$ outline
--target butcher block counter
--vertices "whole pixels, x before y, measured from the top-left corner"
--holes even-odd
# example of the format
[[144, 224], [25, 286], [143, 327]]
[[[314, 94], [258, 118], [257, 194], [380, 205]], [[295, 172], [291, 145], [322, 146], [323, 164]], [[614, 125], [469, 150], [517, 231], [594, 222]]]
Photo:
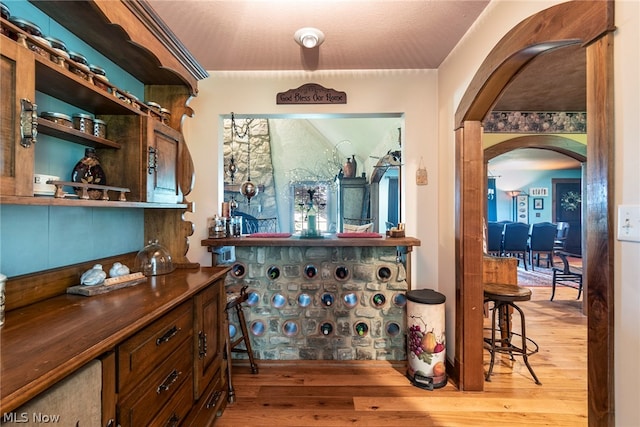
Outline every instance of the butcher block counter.
[[381, 237], [358, 237], [359, 234], [367, 236], [374, 236], [374, 233], [342, 233], [345, 235], [351, 235], [354, 237], [339, 237], [335, 234], [326, 234], [319, 238], [302, 238], [296, 235], [291, 235], [287, 233], [264, 233], [262, 237], [252, 237], [255, 235], [250, 235], [238, 237], [214, 238], [205, 239], [201, 241], [202, 246], [214, 247], [225, 246], [235, 246], [239, 247], [262, 246], [319, 247], [333, 246], [352, 247], [363, 247], [368, 246], [375, 247], [392, 246], [403, 247], [410, 251], [413, 246], [420, 246], [420, 240], [414, 237], [391, 237], [379, 235]]
[[[214, 288], [223, 297], [222, 283], [228, 268], [212, 267], [210, 268], [178, 269], [169, 274], [151, 277], [137, 285], [90, 297], [70, 294], [60, 295], [7, 312], [4, 326], [0, 329], [1, 357], [0, 363], [1, 393], [0, 407], [3, 413], [12, 411], [93, 360], [115, 350], [119, 345], [151, 324], [158, 324], [157, 320], [178, 308], [188, 314], [184, 316], [189, 325], [195, 330], [199, 315], [197, 305], [198, 296]], [[190, 354], [193, 345], [189, 339], [195, 332], [186, 327], [185, 337], [181, 339]]]

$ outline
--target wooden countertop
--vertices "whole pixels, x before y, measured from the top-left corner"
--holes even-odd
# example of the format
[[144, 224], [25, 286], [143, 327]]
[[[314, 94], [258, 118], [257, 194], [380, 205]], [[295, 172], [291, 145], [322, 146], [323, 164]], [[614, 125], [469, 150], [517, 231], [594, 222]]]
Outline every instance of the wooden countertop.
[[327, 234], [322, 238], [301, 238], [298, 236], [272, 238], [254, 237], [248, 236], [224, 238], [215, 238], [205, 239], [200, 242], [202, 246], [216, 247], [225, 246], [247, 247], [252, 246], [282, 246], [305, 247], [341, 246], [346, 247], [393, 247], [398, 246], [410, 248], [414, 246], [420, 246], [421, 243], [419, 239], [412, 237], [391, 237], [383, 236], [380, 238], [360, 238], [356, 237], [340, 238], [333, 234]]
[[0, 330], [0, 368], [1, 388], [0, 405], [3, 413], [13, 410], [92, 360], [115, 347], [118, 343], [177, 306], [184, 302], [217, 279], [225, 275], [229, 268], [212, 267], [195, 269], [179, 269], [170, 274], [148, 278], [147, 282], [130, 287], [116, 290], [106, 294], [89, 297], [65, 294], [7, 312], [4, 325]]

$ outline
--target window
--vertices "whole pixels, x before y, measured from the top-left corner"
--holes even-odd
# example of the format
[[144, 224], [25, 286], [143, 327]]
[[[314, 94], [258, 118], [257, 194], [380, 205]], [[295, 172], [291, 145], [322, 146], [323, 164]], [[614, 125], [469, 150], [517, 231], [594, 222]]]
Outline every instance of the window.
[[307, 227], [307, 215], [312, 205], [316, 212], [316, 226], [318, 231], [326, 233], [330, 231], [330, 226], [328, 210], [328, 195], [331, 190], [331, 183], [320, 181], [301, 181], [292, 183], [292, 209], [293, 227], [294, 233], [299, 233]]

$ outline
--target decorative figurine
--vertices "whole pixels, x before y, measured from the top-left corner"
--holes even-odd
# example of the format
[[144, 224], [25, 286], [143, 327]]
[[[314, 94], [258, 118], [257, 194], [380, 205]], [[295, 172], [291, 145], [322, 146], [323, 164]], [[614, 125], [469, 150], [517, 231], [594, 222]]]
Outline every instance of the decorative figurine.
[[83, 285], [92, 286], [97, 285], [103, 282], [106, 278], [107, 274], [104, 272], [101, 264], [95, 264], [92, 268], [84, 272], [81, 277], [80, 282]]
[[109, 276], [112, 277], [116, 277], [123, 276], [129, 274], [130, 274], [130, 270], [127, 266], [120, 263], [121, 262], [115, 262], [109, 272]]

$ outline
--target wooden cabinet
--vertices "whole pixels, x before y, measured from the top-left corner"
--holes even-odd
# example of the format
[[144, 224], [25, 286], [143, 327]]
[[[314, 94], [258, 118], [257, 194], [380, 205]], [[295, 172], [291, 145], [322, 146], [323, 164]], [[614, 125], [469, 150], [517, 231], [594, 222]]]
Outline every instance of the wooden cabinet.
[[222, 371], [226, 331], [223, 329], [226, 322], [225, 311], [226, 301], [224, 291], [224, 279], [220, 279], [216, 283], [200, 293], [194, 298], [195, 316], [195, 324], [194, 329], [197, 333], [195, 352], [195, 398], [199, 399], [203, 394], [207, 385], [217, 376], [223, 377]]
[[226, 303], [224, 292], [224, 279], [219, 279], [215, 284], [202, 291], [194, 297], [194, 333], [196, 334], [194, 344], [194, 398], [198, 400], [197, 406], [187, 421], [187, 425], [199, 426], [211, 423], [226, 404], [226, 383], [224, 377], [226, 362], [224, 358], [225, 331], [226, 325], [224, 310]]
[[[160, 20], [145, 1], [109, 2], [81, 0], [72, 3], [61, 1], [33, 1], [33, 5], [127, 74], [142, 84], [144, 94], [138, 94], [140, 101], [114, 82], [105, 82], [86, 72], [84, 76], [73, 71], [73, 61], [62, 58], [45, 45], [32, 49], [41, 43], [3, 18], [0, 22], [3, 29], [0, 42], [2, 94], [0, 125], [2, 155], [0, 177], [0, 204], [141, 208], [161, 211], [158, 215], [145, 213], [145, 239], [161, 237], [146, 231], [147, 217], [153, 224], [170, 219], [178, 228], [161, 236], [170, 238], [161, 242], [170, 248], [178, 264], [187, 264], [188, 238], [193, 232], [190, 224], [181, 219], [184, 211], [190, 209], [190, 203], [183, 197], [192, 190], [195, 173], [192, 160], [180, 129], [183, 117], [194, 115], [187, 101], [197, 94], [197, 81], [208, 75]], [[118, 201], [120, 192], [108, 191], [109, 200], [80, 200], [68, 198], [34, 197], [33, 186], [35, 167], [34, 144], [21, 145], [21, 100], [35, 101], [36, 91], [107, 122], [107, 138], [101, 138], [39, 118], [37, 111], [33, 117], [38, 133], [96, 149], [110, 186], [130, 189], [124, 201]], [[163, 123], [156, 110], [148, 106], [145, 101], [153, 101], [171, 111], [170, 118]], [[60, 158], [64, 158], [65, 144], [59, 144]], [[166, 214], [167, 209], [176, 210], [173, 214]], [[27, 113], [22, 121], [29, 119]]]
[[[123, 427], [130, 426], [151, 425], [153, 420], [162, 420], [162, 424], [168, 423], [171, 418], [183, 419], [191, 407], [192, 399], [184, 400], [184, 389], [192, 390], [193, 386], [192, 366], [193, 362], [192, 349], [192, 302], [188, 301], [145, 328], [118, 346], [118, 389], [119, 397], [118, 410], [120, 423]], [[162, 410], [171, 407], [169, 414]]]
[[23, 145], [20, 125], [24, 99], [35, 103], [34, 54], [20, 45], [2, 40], [0, 55], [0, 91], [2, 98], [0, 105], [0, 142], [1, 146], [0, 173], [0, 196], [33, 196], [34, 146], [33, 141], [27, 140], [28, 145]]
[[225, 333], [224, 300], [224, 279], [219, 279], [194, 296], [190, 301], [184, 303], [117, 346], [118, 370], [118, 419], [121, 426], [160, 425], [177, 425], [181, 424], [197, 426], [211, 425], [226, 405], [226, 384], [224, 380], [225, 365], [224, 354]]
[[146, 149], [147, 159], [145, 179], [146, 197], [145, 201], [150, 202], [179, 203], [182, 197], [178, 179], [180, 162], [179, 156], [182, 142], [182, 135], [177, 131], [149, 117], [147, 128]]

